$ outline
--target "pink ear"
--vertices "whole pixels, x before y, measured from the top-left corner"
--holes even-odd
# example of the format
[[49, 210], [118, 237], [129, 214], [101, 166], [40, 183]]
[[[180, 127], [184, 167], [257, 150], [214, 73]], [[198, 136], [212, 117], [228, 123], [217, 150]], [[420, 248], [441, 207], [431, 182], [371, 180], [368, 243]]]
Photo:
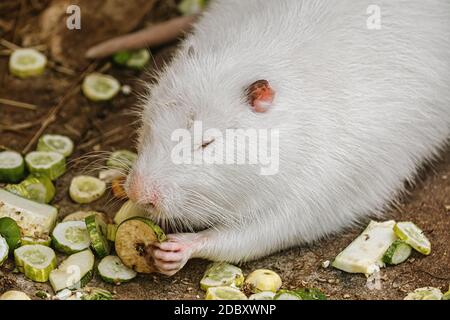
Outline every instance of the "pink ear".
[[253, 110], [258, 113], [263, 113], [267, 111], [272, 105], [275, 95], [275, 91], [271, 87], [267, 80], [258, 80], [249, 86], [246, 91], [249, 103]]

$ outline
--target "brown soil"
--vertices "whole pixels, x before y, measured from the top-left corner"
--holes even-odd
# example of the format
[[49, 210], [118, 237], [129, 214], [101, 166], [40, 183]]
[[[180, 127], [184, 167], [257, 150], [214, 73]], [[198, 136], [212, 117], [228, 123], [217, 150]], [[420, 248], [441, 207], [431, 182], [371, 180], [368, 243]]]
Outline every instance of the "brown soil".
[[[409, 188], [410, 193], [401, 200], [398, 205], [387, 213], [387, 217], [399, 220], [410, 220], [422, 227], [432, 242], [433, 248], [431, 255], [426, 257], [416, 253], [404, 264], [382, 269], [382, 290], [368, 290], [364, 276], [349, 274], [330, 268], [320, 267], [323, 261], [332, 259], [353, 239], [361, 232], [362, 228], [356, 228], [309, 246], [294, 248], [242, 266], [245, 274], [257, 268], [269, 268], [279, 273], [283, 280], [283, 288], [294, 288], [308, 286], [321, 288], [331, 299], [402, 299], [408, 291], [425, 286], [434, 286], [446, 291], [450, 282], [450, 212], [446, 206], [450, 205], [450, 149], [442, 153], [442, 159], [423, 169], [415, 186]], [[148, 80], [152, 77], [146, 73], [141, 73], [110, 66], [107, 72], [133, 88], [135, 93], [129, 96], [120, 95], [111, 102], [98, 104], [89, 102], [79, 91], [64, 104], [55, 122], [50, 125], [45, 132], [65, 134], [74, 139], [78, 148], [72, 157], [70, 170], [57, 183], [58, 193], [54, 203], [60, 210], [61, 217], [71, 212], [82, 209], [91, 209], [105, 211], [113, 215], [118, 206], [109, 195], [91, 205], [84, 206], [76, 205], [68, 198], [67, 191], [70, 180], [73, 176], [94, 168], [91, 158], [83, 162], [78, 159], [88, 153], [128, 148], [133, 141], [135, 128], [132, 123], [135, 119], [129, 111], [136, 103], [136, 92], [143, 92], [139, 80]], [[66, 93], [80, 75], [80, 71], [88, 65], [87, 61], [80, 62], [80, 67], [71, 75], [59, 72], [52, 68], [47, 70], [45, 75], [34, 79], [20, 80], [9, 75], [7, 69], [8, 57], [4, 47], [0, 45], [0, 97], [34, 104], [39, 107], [34, 111], [0, 105], [0, 146], [20, 151], [26, 146], [46, 118], [49, 111]], [[115, 287], [104, 283], [96, 276], [89, 286], [100, 286], [116, 292], [119, 299], [203, 299], [203, 294], [198, 285], [208, 261], [193, 260], [183, 270], [171, 278], [159, 275], [141, 276], [130, 283]], [[39, 34], [34, 35], [33, 23], [37, 22], [40, 13], [47, 7], [49, 1], [27, 1], [5, 0], [0, 3], [0, 37], [21, 45], [26, 38], [26, 43], [39, 44]], [[42, 289], [52, 292], [48, 284], [36, 284], [26, 280], [23, 276], [12, 272], [14, 267], [12, 261], [8, 261], [0, 270], [0, 293], [10, 289], [24, 290], [33, 296], [36, 291]], [[162, 20], [175, 15], [174, 1], [159, 1], [141, 24]], [[157, 70], [164, 61], [168, 60], [176, 44], [154, 50], [155, 59], [149, 70]], [[73, 36], [71, 57], [81, 57], [83, 52], [78, 52], [80, 38]], [[103, 67], [107, 61], [99, 62], [99, 68]]]

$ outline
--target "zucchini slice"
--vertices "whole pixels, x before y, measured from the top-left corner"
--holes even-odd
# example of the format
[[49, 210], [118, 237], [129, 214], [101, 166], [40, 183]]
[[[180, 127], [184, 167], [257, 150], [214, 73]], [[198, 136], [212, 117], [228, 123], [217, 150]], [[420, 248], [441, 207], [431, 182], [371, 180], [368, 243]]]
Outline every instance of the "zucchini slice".
[[113, 294], [110, 292], [104, 289], [98, 288], [85, 288], [82, 293], [81, 300], [113, 300]]
[[8, 257], [9, 251], [9, 247], [7, 242], [5, 238], [3, 238], [0, 234], [0, 267]]
[[107, 227], [107, 239], [112, 242], [115, 242], [116, 235], [117, 229], [118, 226], [115, 224], [108, 224]]
[[109, 168], [114, 169], [123, 169], [127, 170], [131, 169], [137, 159], [138, 155], [135, 153], [128, 150], [119, 150], [114, 152], [113, 152], [108, 159], [106, 164]]
[[28, 191], [23, 185], [19, 184], [7, 184], [4, 189], [9, 192], [23, 198], [31, 200], [31, 196]]
[[394, 227], [394, 231], [398, 238], [402, 240], [413, 248], [417, 251], [425, 255], [429, 255], [431, 252], [431, 243], [426, 237], [421, 229], [411, 222], [398, 222]]
[[114, 54], [113, 59], [116, 64], [137, 70], [141, 70], [144, 69], [150, 60], [151, 56], [150, 52], [146, 48], [132, 51], [124, 51]]
[[210, 287], [229, 286], [240, 287], [244, 281], [244, 277], [241, 269], [233, 265], [223, 262], [217, 262], [210, 264], [200, 282], [200, 286], [202, 290], [207, 291]]
[[86, 225], [84, 221], [70, 221], [57, 224], [53, 231], [52, 236], [52, 240], [54, 248], [59, 251], [67, 254], [71, 254], [85, 250], [89, 248], [90, 240]]
[[280, 290], [279, 293], [278, 291], [274, 297], [274, 300], [303, 300], [302, 298], [297, 292], [289, 290]]
[[251, 300], [273, 300], [275, 296], [275, 293], [271, 291], [264, 291], [250, 295], [248, 299]]
[[55, 180], [65, 173], [66, 169], [66, 164], [65, 157], [61, 154], [56, 152], [46, 151], [35, 151], [31, 152], [25, 156], [25, 161], [28, 169], [30, 173], [34, 173], [41, 174], [48, 176], [51, 180]]
[[382, 259], [384, 263], [388, 264], [389, 265], [396, 265], [402, 263], [408, 259], [408, 258], [411, 254], [412, 250], [411, 246], [410, 246], [403, 241], [401, 240], [396, 240], [388, 249], [385, 253]]
[[22, 198], [6, 191], [0, 189], [0, 217], [9, 217], [15, 220], [19, 226], [22, 232], [22, 236], [35, 237], [44, 237], [49, 235], [55, 224], [57, 217], [58, 210], [51, 206], [39, 203]]
[[126, 201], [128, 202], [125, 202], [116, 214], [113, 220], [116, 225], [119, 225], [124, 221], [133, 217], [145, 217], [147, 214], [145, 210], [130, 200]]
[[34, 174], [29, 176], [23, 181], [19, 185], [25, 188], [28, 194], [28, 199], [36, 201], [40, 203], [48, 203], [52, 201], [55, 195], [56, 191], [55, 187], [52, 181], [46, 175]]
[[51, 237], [47, 236], [43, 238], [21, 237], [20, 244], [21, 246], [28, 245], [41, 245], [49, 247], [51, 246], [51, 241], [52, 243]]
[[133, 270], [125, 266], [122, 262], [119, 257], [110, 255], [103, 258], [98, 265], [98, 270], [101, 277], [104, 281], [109, 283], [118, 284], [131, 281], [133, 279], [137, 276], [137, 273]]
[[351, 273], [362, 273], [369, 275], [379, 270], [379, 268], [384, 266], [382, 259], [384, 254], [396, 239], [393, 229], [396, 221], [388, 221], [379, 223], [372, 220], [363, 233], [359, 236], [336, 257], [332, 264], [333, 267]]
[[120, 90], [120, 84], [118, 80], [111, 76], [103, 74], [97, 73], [93, 73], [85, 77], [82, 86], [82, 90], [85, 96], [89, 99], [95, 102], [106, 101], [110, 100], [116, 96]]
[[405, 300], [442, 300], [443, 296], [443, 295], [440, 289], [432, 287], [422, 287], [424, 288], [419, 288], [408, 294], [404, 299]]
[[266, 269], [259, 269], [254, 271], [248, 275], [245, 281], [245, 286], [253, 293], [257, 293], [262, 291], [266, 291], [277, 292], [280, 288], [282, 284], [282, 280], [278, 274], [270, 270]]
[[325, 294], [321, 291], [319, 289], [313, 288], [304, 288], [300, 289], [294, 290], [296, 294], [302, 298], [302, 300], [327, 300], [327, 298]]
[[162, 242], [166, 240], [166, 236], [161, 228], [150, 220], [145, 218], [138, 217], [127, 220], [120, 224], [117, 230], [115, 244], [116, 253], [124, 264], [128, 267], [139, 273], [151, 273], [155, 271], [155, 267], [149, 264], [146, 258], [146, 248], [156, 242]]
[[94, 177], [86, 176], [78, 176], [72, 179], [69, 191], [71, 199], [78, 203], [83, 204], [87, 204], [99, 199], [105, 193], [106, 189], [106, 183]]
[[96, 211], [78, 211], [68, 215], [63, 218], [62, 222], [73, 221], [84, 221], [85, 218], [92, 215], [96, 215], [106, 224], [110, 223], [112, 221], [111, 220], [105, 213]]
[[55, 268], [57, 264], [55, 252], [50, 248], [46, 246], [40, 245], [26, 245], [22, 246], [14, 251], [15, 262], [18, 269], [25, 274], [26, 277], [36, 282], [48, 282], [50, 272]]
[[19, 245], [21, 236], [21, 231], [16, 221], [9, 217], [2, 217], [4, 218], [0, 218], [0, 235], [5, 238], [5, 239], [8, 244], [9, 249], [12, 250], [16, 249]]
[[95, 259], [93, 253], [88, 249], [71, 255], [60, 264], [57, 269], [53, 270], [50, 274], [49, 281], [55, 292], [58, 292], [66, 288], [71, 289], [78, 289], [84, 286], [92, 279]]
[[0, 182], [9, 183], [16, 183], [20, 181], [24, 177], [25, 171], [25, 164], [22, 155], [16, 152], [12, 151], [2, 151], [0, 154]]
[[49, 151], [56, 152], [61, 154], [65, 157], [69, 157], [72, 154], [74, 147], [73, 141], [69, 137], [61, 135], [49, 134], [44, 134], [39, 140], [37, 147], [37, 151]]
[[106, 183], [110, 183], [114, 180], [123, 176], [123, 173], [118, 169], [108, 169], [104, 170], [101, 170], [98, 174], [98, 178]]
[[11, 290], [4, 293], [0, 296], [0, 300], [31, 300], [29, 296], [23, 292], [21, 291]]
[[226, 286], [223, 286], [219, 287], [212, 287], [208, 289], [206, 293], [205, 300], [247, 300], [247, 299], [246, 295], [236, 288]]
[[17, 49], [11, 54], [9, 62], [9, 69], [11, 74], [17, 77], [21, 78], [25, 78], [32, 77], [40, 75], [44, 72], [47, 62], [47, 58], [43, 54], [38, 51], [34, 49]]
[[85, 222], [88, 232], [92, 249], [94, 250], [98, 257], [102, 258], [108, 255], [110, 251], [109, 243], [104, 235], [107, 228], [105, 224], [98, 216], [94, 214], [85, 218]]

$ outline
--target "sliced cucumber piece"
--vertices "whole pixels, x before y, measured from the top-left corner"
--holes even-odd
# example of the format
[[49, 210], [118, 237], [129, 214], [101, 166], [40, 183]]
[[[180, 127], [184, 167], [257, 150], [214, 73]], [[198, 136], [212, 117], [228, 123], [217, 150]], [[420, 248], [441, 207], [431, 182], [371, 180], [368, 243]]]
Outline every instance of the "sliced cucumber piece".
[[49, 235], [55, 224], [57, 217], [58, 210], [51, 206], [39, 203], [22, 198], [6, 191], [0, 189], [0, 217], [9, 217], [15, 220], [19, 226], [22, 232], [22, 236], [33, 237], [44, 237]]
[[211, 287], [207, 290], [205, 298], [205, 300], [247, 300], [247, 298], [244, 293], [242, 293], [239, 289], [231, 287], [225, 286], [221, 286], [223, 287]]
[[402, 240], [396, 240], [388, 249], [385, 253], [383, 257], [383, 262], [389, 265], [396, 265], [401, 263], [407, 260], [410, 255], [412, 251], [412, 248]]
[[37, 151], [50, 151], [59, 153], [66, 157], [70, 156], [72, 154], [74, 147], [73, 141], [69, 137], [61, 135], [47, 134], [42, 136], [39, 140], [37, 147]]
[[86, 225], [84, 221], [70, 221], [57, 224], [53, 231], [52, 236], [53, 245], [55, 249], [59, 251], [67, 254], [71, 254], [85, 250], [89, 248], [90, 240]]
[[133, 217], [145, 217], [147, 214], [145, 210], [130, 200], [126, 201], [128, 202], [125, 202], [116, 214], [114, 218], [114, 223], [118, 225], [119, 225], [124, 221]]
[[9, 217], [2, 217], [4, 218], [0, 218], [0, 235], [5, 238], [8, 244], [9, 250], [13, 250], [19, 246], [20, 242], [21, 235], [21, 231], [16, 221]]
[[124, 66], [130, 58], [131, 56], [131, 51], [121, 51], [116, 53], [115, 53], [112, 58], [113, 60], [116, 64]]
[[113, 294], [110, 292], [104, 289], [98, 288], [85, 288], [81, 297], [81, 300], [113, 300]]
[[302, 298], [297, 292], [289, 290], [280, 290], [279, 293], [278, 291], [274, 297], [274, 300], [303, 300]]
[[9, 192], [16, 195], [26, 199], [32, 200], [31, 197], [31, 196], [28, 191], [23, 185], [19, 184], [7, 184], [4, 189]]
[[115, 242], [116, 235], [117, 229], [118, 226], [115, 224], [108, 224], [107, 227], [107, 239], [110, 241]]
[[87, 204], [99, 199], [106, 191], [106, 184], [102, 181], [94, 177], [86, 176], [78, 176], [72, 179], [69, 191], [71, 199], [78, 203], [83, 204]]
[[394, 231], [398, 238], [402, 240], [413, 248], [417, 251], [425, 255], [429, 255], [431, 252], [431, 243], [426, 237], [421, 229], [411, 222], [398, 222], [394, 227]]
[[84, 221], [85, 218], [92, 215], [96, 215], [106, 224], [110, 223], [112, 221], [111, 220], [105, 213], [96, 211], [78, 211], [68, 215], [63, 218], [62, 222], [73, 221]]
[[182, 0], [178, 6], [178, 10], [184, 15], [193, 15], [198, 14], [205, 8], [208, 1], [209, 0]]
[[371, 221], [367, 228], [346, 248], [336, 257], [332, 264], [333, 267], [351, 273], [362, 273], [369, 275], [379, 270], [379, 268], [384, 266], [382, 258], [387, 250], [396, 239], [393, 229], [395, 222], [393, 221], [379, 222]]
[[277, 292], [280, 288], [282, 284], [282, 280], [278, 274], [270, 270], [266, 269], [258, 269], [249, 274], [245, 282], [245, 286], [253, 293], [264, 291], [268, 291]]
[[66, 288], [71, 289], [78, 289], [84, 286], [92, 279], [95, 259], [93, 253], [88, 249], [71, 255], [59, 265], [57, 269], [53, 270], [50, 274], [49, 281], [55, 292], [58, 292]]
[[31, 152], [25, 156], [25, 161], [28, 169], [30, 173], [34, 173], [41, 174], [48, 176], [51, 180], [55, 180], [65, 173], [66, 169], [66, 163], [65, 158], [62, 154], [55, 152], [39, 151]]
[[0, 300], [31, 300], [29, 296], [25, 293], [21, 291], [11, 290], [4, 293], [0, 296]]
[[313, 288], [304, 288], [300, 289], [294, 290], [296, 294], [302, 298], [302, 300], [327, 300], [327, 298], [325, 294], [321, 291], [319, 289]]
[[135, 217], [125, 221], [119, 225], [116, 234], [115, 248], [117, 254], [123, 263], [128, 267], [139, 273], [151, 273], [155, 271], [155, 267], [149, 264], [146, 258], [146, 248], [156, 242], [162, 242], [166, 240], [166, 236], [161, 228], [148, 219], [139, 217]]
[[44, 282], [48, 281], [50, 272], [55, 268], [57, 264], [55, 252], [50, 248], [45, 246], [39, 245], [25, 245], [15, 250], [14, 253], [16, 265], [19, 269], [23, 271], [26, 277], [34, 281], [39, 282]]
[[12, 151], [2, 151], [0, 154], [0, 182], [9, 183], [16, 183], [20, 181], [24, 177], [25, 171], [25, 164], [22, 155], [16, 152]]
[[102, 258], [108, 255], [110, 251], [109, 243], [105, 237], [104, 232], [107, 228], [103, 221], [96, 215], [92, 215], [85, 218], [85, 222], [88, 232], [92, 249], [94, 250], [98, 257]]
[[271, 291], [264, 291], [250, 295], [248, 299], [251, 300], [273, 300], [275, 296], [275, 293]]
[[97, 102], [102, 101], [106, 101], [110, 100], [116, 96], [120, 90], [120, 83], [113, 77], [108, 75], [97, 73], [93, 73], [85, 77], [82, 86], [82, 90], [85, 96], [89, 99]]
[[47, 62], [47, 58], [43, 54], [38, 51], [34, 49], [17, 49], [11, 54], [9, 62], [9, 69], [12, 75], [21, 78], [26, 78], [40, 75], [44, 72]]
[[113, 58], [114, 62], [120, 65], [128, 67], [133, 69], [140, 70], [144, 69], [150, 60], [151, 56], [150, 52], [146, 49], [141, 49], [133, 51], [124, 51], [114, 54]]
[[20, 243], [21, 246], [28, 245], [37, 245], [37, 244], [50, 247], [51, 245], [51, 237], [47, 236], [48, 237], [41, 238], [23, 237], [21, 238]]
[[203, 277], [200, 282], [201, 289], [205, 291], [212, 287], [227, 286], [231, 286], [240, 287], [244, 281], [244, 277], [241, 269], [233, 265], [223, 262], [216, 262], [211, 264], [210, 264]]
[[42, 203], [48, 203], [52, 201], [55, 195], [56, 190], [52, 181], [45, 175], [38, 174], [34, 174], [29, 176], [23, 181], [19, 185], [25, 188], [28, 194], [28, 199], [36, 201]]
[[0, 266], [2, 265], [4, 261], [8, 258], [9, 251], [9, 247], [7, 242], [5, 238], [3, 238], [0, 234]]
[[445, 293], [443, 295], [442, 300], [450, 300], [450, 284], [449, 286], [449, 290]]
[[105, 170], [99, 171], [98, 178], [106, 183], [110, 183], [114, 180], [123, 176], [123, 173], [118, 169], [109, 169]]
[[115, 256], [105, 256], [98, 265], [98, 270], [100, 275], [105, 282], [111, 283], [118, 284], [131, 281], [133, 279], [137, 276], [137, 273], [133, 270], [125, 266], [122, 262], [119, 257]]
[[419, 288], [408, 294], [404, 299], [405, 300], [440, 300], [444, 297], [440, 289], [432, 287], [422, 287], [424, 288]]
[[107, 161], [107, 165], [109, 168], [116, 169], [123, 169], [127, 170], [131, 169], [137, 159], [138, 155], [135, 153], [128, 150], [120, 150], [113, 152], [110, 156]]

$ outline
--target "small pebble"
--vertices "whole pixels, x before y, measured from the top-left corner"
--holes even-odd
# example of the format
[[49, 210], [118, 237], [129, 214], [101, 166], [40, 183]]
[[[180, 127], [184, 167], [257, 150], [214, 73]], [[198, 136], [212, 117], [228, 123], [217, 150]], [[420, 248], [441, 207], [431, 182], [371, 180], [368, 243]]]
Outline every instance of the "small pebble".
[[337, 282], [333, 279], [329, 279], [328, 282], [329, 284], [333, 284]]
[[324, 268], [328, 268], [330, 264], [330, 261], [328, 260], [322, 262], [322, 267]]
[[342, 297], [345, 299], [349, 299], [351, 296], [348, 294], [346, 294]]

